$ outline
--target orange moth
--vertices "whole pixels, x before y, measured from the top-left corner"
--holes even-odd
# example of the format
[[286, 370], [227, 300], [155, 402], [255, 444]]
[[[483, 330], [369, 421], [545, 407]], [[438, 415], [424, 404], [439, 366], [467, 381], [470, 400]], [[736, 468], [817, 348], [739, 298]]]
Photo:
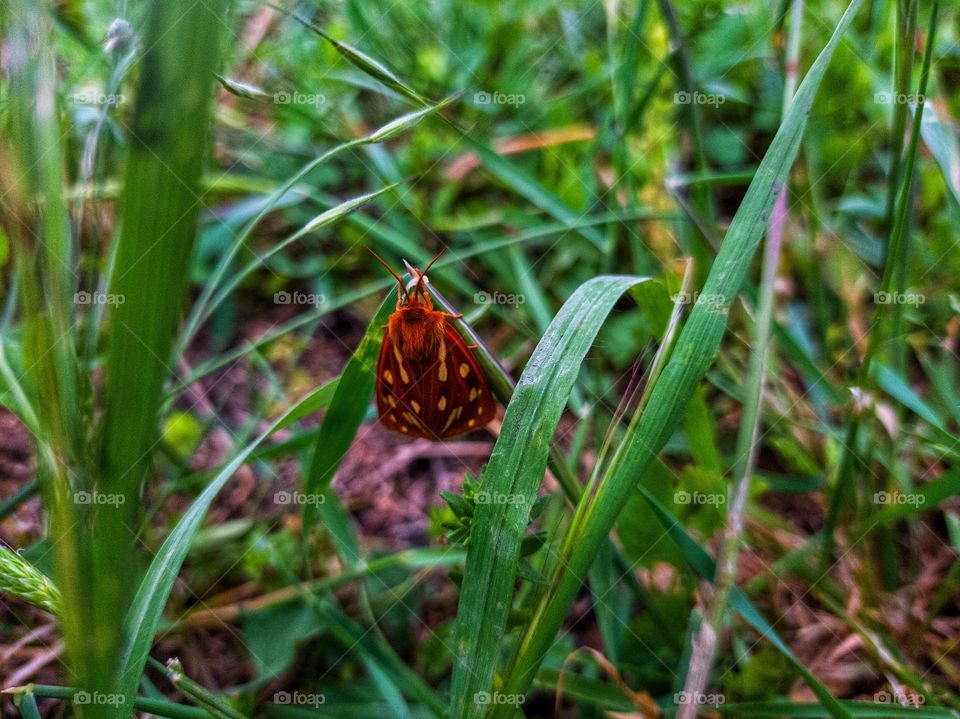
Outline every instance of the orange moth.
[[415, 285], [408, 290], [401, 277], [370, 249], [375, 258], [387, 268], [398, 282], [398, 297], [396, 309], [389, 317], [379, 355], [376, 374], [376, 394], [380, 422], [389, 429], [411, 437], [423, 437], [434, 440], [451, 437], [479, 429], [494, 418], [495, 404], [486, 379], [470, 348], [449, 321], [463, 316], [435, 310], [423, 282], [426, 274], [443, 252], [439, 253], [418, 276]]

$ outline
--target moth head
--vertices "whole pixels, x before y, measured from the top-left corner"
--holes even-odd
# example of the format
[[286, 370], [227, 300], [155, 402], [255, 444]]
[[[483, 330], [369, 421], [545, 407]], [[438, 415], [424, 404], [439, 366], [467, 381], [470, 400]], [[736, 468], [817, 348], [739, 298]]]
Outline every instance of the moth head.
[[427, 310], [432, 310], [432, 301], [425, 285], [427, 273], [433, 265], [445, 252], [446, 248], [442, 249], [430, 262], [423, 271], [417, 269], [407, 265], [415, 279], [411, 281], [413, 286], [408, 286], [403, 280], [387, 263], [368, 247], [368, 251], [391, 273], [398, 283], [398, 296], [397, 309], [404, 308], [410, 310], [421, 308]]

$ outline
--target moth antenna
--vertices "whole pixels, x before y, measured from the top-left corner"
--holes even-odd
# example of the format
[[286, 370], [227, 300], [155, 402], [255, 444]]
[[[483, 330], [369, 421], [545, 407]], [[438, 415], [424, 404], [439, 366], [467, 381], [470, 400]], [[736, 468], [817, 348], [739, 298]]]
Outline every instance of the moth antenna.
[[448, 250], [445, 246], [429, 263], [421, 273], [418, 270], [419, 278], [414, 288], [415, 293], [416, 291], [423, 292], [421, 285], [424, 277], [438, 259]]
[[409, 300], [409, 293], [402, 278], [378, 255], [368, 246], [366, 248], [390, 273], [397, 281], [404, 295], [405, 299]]

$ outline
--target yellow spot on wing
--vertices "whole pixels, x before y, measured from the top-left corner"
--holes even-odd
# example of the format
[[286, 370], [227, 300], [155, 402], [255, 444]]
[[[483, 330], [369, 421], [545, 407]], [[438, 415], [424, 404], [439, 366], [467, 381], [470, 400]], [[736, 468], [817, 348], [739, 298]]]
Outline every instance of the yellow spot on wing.
[[478, 395], [478, 391], [475, 387], [470, 389], [469, 398], [470, 401], [475, 401]]
[[391, 371], [387, 369], [383, 371], [383, 378], [388, 384], [393, 385], [394, 379]]
[[460, 406], [451, 410], [446, 423], [441, 431], [441, 434], [445, 433], [450, 427], [461, 415], [463, 410], [463, 406]]
[[414, 411], [419, 414], [421, 410], [421, 405], [413, 399], [410, 403], [410, 404]]
[[461, 363], [459, 367], [459, 373], [462, 378], [466, 378], [470, 371], [470, 366], [466, 363]]
[[442, 396], [438, 402], [437, 408], [441, 411], [444, 411], [446, 407], [447, 401], [446, 397]]
[[439, 381], [444, 382], [448, 379], [446, 360], [447, 349], [445, 340], [441, 338], [440, 342], [439, 357], [439, 366], [438, 375]]
[[401, 380], [406, 384], [410, 382], [409, 376], [403, 365], [403, 358], [396, 340], [393, 343], [393, 350], [399, 371]]

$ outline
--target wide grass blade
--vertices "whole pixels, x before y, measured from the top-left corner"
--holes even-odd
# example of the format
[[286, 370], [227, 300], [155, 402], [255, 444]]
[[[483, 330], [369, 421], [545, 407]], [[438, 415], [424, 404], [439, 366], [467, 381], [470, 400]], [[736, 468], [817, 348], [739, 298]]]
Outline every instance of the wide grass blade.
[[[656, 454], [671, 436], [688, 401], [711, 364], [725, 332], [728, 309], [739, 292], [774, 205], [798, 151], [808, 115], [831, 58], [862, 0], [853, 1], [802, 83], [731, 224], [700, 296], [706, 301], [696, 303], [669, 362], [661, 374], [642, 413], [635, 418], [594, 498], [587, 497], [582, 501], [553, 568], [550, 588], [545, 591], [524, 634], [502, 690], [508, 694], [523, 694], [529, 686], [588, 571], [600, 542], [605, 539], [631, 494]], [[483, 678], [491, 677], [493, 657], [480, 657], [491, 664], [473, 667]], [[492, 716], [506, 716], [508, 707], [493, 707]], [[509, 605], [509, 593], [502, 593], [498, 600]]]
[[[110, 293], [118, 299], [110, 315], [110, 346], [106, 364], [99, 485], [97, 491], [117, 499], [114, 504], [97, 505], [94, 512], [95, 574], [89, 579], [96, 593], [95, 612], [86, 631], [97, 636], [96, 653], [84, 661], [109, 667], [115, 673], [123, 615], [136, 571], [133, 561], [140, 493], [158, 436], [158, 415], [164, 382], [173, 374], [167, 362], [181, 315], [201, 204], [200, 176], [206, 155], [213, 81], [210, 69], [217, 66], [224, 2], [200, 3], [184, 0], [150, 4], [136, 107], [132, 123], [120, 213], [121, 234]], [[119, 713], [128, 714], [132, 703], [126, 703]]]
[[451, 714], [458, 717], [480, 716], [486, 706], [474, 700], [476, 693], [489, 689], [512, 601], [519, 551], [538, 487], [543, 478], [553, 437], [584, 358], [602, 324], [619, 298], [635, 285], [649, 280], [631, 276], [602, 276], [585, 282], [562, 307], [536, 348], [520, 378], [503, 420], [503, 431], [479, 480], [492, 502], [477, 505], [460, 598], [454, 646], [456, 658], [452, 683]]

